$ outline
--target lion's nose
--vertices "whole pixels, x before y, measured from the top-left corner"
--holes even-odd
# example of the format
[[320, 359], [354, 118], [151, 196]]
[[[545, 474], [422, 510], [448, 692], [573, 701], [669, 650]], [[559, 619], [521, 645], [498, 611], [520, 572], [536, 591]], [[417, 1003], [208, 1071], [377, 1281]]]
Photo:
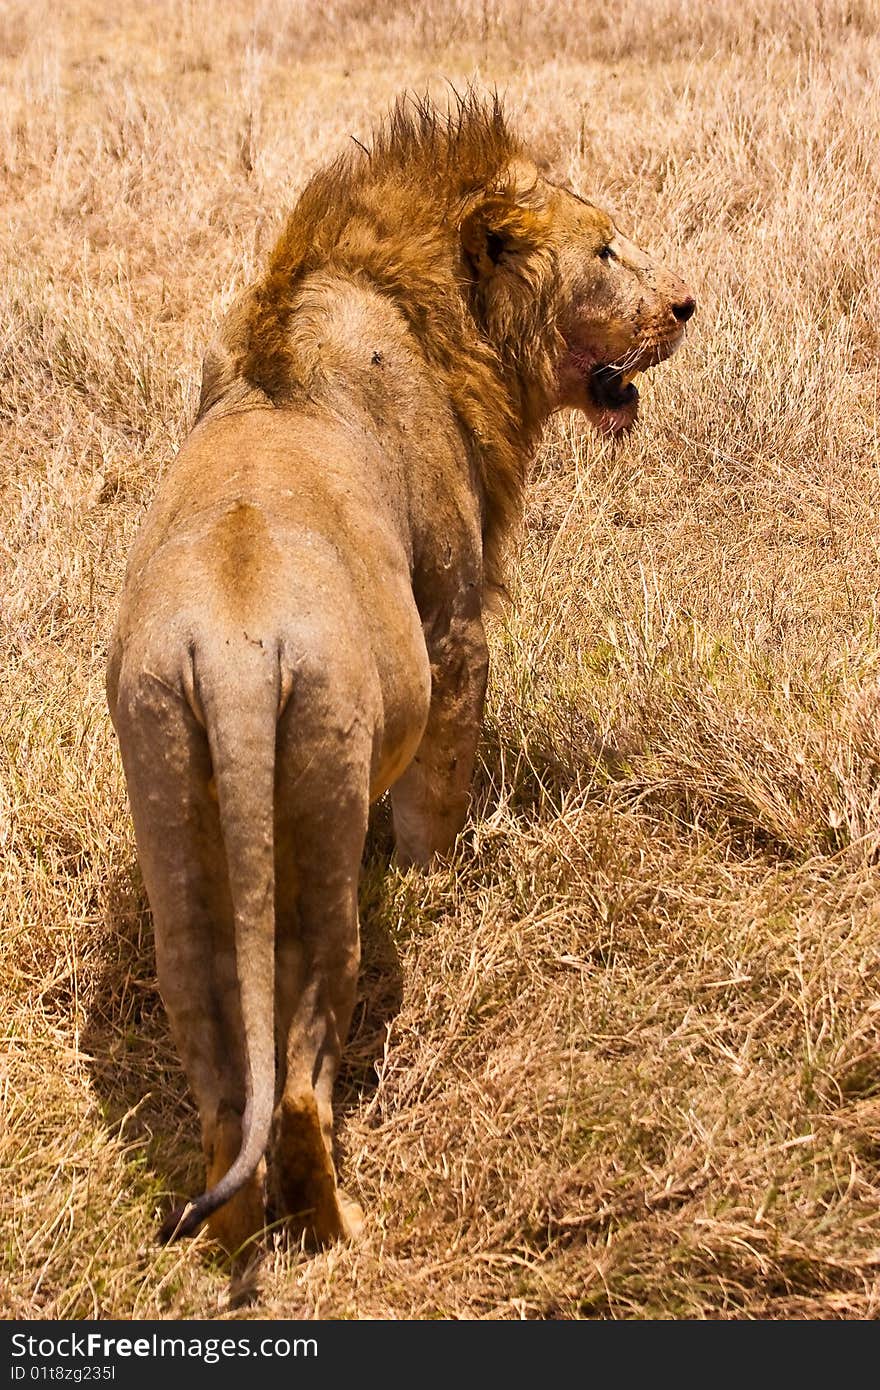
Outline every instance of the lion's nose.
[[682, 323], [686, 323], [692, 316], [696, 307], [696, 302], [693, 297], [689, 296], [680, 302], [672, 305], [672, 311], [676, 319]]

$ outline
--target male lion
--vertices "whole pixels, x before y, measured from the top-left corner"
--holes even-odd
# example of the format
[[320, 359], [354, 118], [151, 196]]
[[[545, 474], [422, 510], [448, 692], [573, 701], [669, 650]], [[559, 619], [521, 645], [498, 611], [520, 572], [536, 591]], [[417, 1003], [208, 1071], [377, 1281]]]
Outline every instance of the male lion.
[[399, 104], [372, 143], [316, 174], [299, 198], [261, 279], [236, 301], [205, 360], [198, 422], [160, 486], [132, 553], [108, 666], [108, 698], [122, 753], [142, 868], [155, 922], [159, 984], [201, 1116], [208, 1191], [166, 1221], [165, 1237], [192, 1233], [208, 1217], [212, 1234], [232, 1253], [264, 1226], [265, 1155], [271, 1144], [274, 1203], [321, 1243], [358, 1230], [363, 1214], [337, 1186], [332, 1156], [332, 1088], [354, 1003], [359, 960], [358, 879], [370, 803], [390, 787], [398, 862], [424, 864], [450, 848], [465, 818], [487, 675], [483, 596], [500, 581], [503, 544], [519, 513], [528, 465], [547, 417], [562, 406], [580, 409], [606, 435], [628, 431], [638, 412], [633, 376], [673, 353], [696, 304], [683, 284], [629, 242], [606, 214], [541, 176], [505, 123], [500, 108], [468, 97], [446, 118], [424, 104]]

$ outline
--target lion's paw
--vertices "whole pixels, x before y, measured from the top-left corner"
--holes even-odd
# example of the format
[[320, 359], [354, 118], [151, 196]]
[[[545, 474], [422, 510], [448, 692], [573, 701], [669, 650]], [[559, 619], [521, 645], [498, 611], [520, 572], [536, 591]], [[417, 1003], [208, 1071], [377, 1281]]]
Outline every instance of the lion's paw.
[[337, 1195], [340, 1216], [341, 1234], [343, 1239], [354, 1241], [358, 1240], [363, 1232], [365, 1221], [363, 1209], [360, 1204], [348, 1195], [343, 1189], [339, 1189]]

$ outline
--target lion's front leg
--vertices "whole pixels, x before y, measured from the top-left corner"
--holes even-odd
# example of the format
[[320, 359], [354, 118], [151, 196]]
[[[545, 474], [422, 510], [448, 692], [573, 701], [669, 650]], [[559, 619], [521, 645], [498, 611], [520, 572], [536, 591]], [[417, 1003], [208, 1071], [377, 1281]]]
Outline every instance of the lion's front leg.
[[440, 639], [432, 642], [430, 633], [426, 633], [432, 674], [431, 704], [426, 729], [413, 760], [391, 790], [397, 861], [405, 867], [411, 864], [427, 865], [434, 855], [448, 852], [466, 819], [477, 744], [481, 725], [488, 671], [488, 653], [480, 616], [451, 623]]

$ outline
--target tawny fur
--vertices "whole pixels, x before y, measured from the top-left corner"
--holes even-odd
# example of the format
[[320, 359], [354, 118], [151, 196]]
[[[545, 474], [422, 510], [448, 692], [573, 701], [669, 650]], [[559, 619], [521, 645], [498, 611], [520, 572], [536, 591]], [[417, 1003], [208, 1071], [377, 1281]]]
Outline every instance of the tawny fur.
[[[266, 274], [252, 290], [232, 370], [277, 403], [302, 400], [307, 384], [287, 331], [301, 284], [316, 271], [368, 281], [399, 304], [441, 390], [453, 405], [478, 465], [484, 490], [484, 571], [488, 588], [502, 582], [502, 544], [519, 516], [527, 466], [546, 416], [548, 394], [553, 392], [556, 276], [545, 242], [546, 214], [538, 189], [536, 169], [524, 162], [525, 178], [513, 193], [522, 144], [507, 126], [498, 101], [487, 106], [470, 97], [461, 101], [452, 116], [441, 116], [430, 104], [400, 100], [367, 151], [358, 145], [311, 178], [270, 257]], [[483, 332], [481, 290], [463, 261], [460, 228], [469, 211], [493, 192], [495, 217], [520, 248], [516, 284], [509, 295], [491, 306], [491, 333]]]
[[154, 917], [160, 986], [200, 1113], [210, 1191], [167, 1222], [167, 1235], [192, 1232], [206, 1217], [217, 1240], [235, 1252], [261, 1229], [267, 1155], [276, 1206], [322, 1242], [356, 1232], [362, 1213], [337, 1187], [332, 1155], [332, 1088], [355, 997], [359, 952], [357, 885], [369, 805], [390, 787], [398, 859], [423, 865], [451, 848], [464, 821], [488, 673], [482, 606], [501, 579], [504, 544], [518, 516], [529, 462], [546, 418], [560, 407], [580, 408], [600, 431], [623, 434], [635, 420], [637, 395], [628, 378], [673, 352], [694, 305], [683, 285], [623, 237], [606, 214], [543, 178], [504, 124], [500, 108], [468, 98], [446, 119], [425, 104], [399, 104], [367, 153], [353, 152], [311, 179], [292, 214], [261, 279], [237, 299], [205, 358], [198, 423], [164, 478], [132, 553], [108, 666], [108, 698], [122, 753], [142, 867]]

